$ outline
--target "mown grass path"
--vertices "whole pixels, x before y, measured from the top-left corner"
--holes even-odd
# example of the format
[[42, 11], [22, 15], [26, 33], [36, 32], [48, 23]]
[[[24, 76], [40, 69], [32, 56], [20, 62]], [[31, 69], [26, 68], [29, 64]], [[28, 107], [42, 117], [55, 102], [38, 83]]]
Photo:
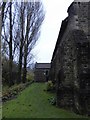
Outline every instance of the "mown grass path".
[[58, 108], [57, 107], [50, 104], [48, 100], [49, 98], [53, 96], [54, 95], [49, 93], [45, 91], [44, 92], [45, 87], [45, 83], [34, 83], [31, 85], [23, 91], [20, 94], [16, 99], [8, 101], [9, 102], [4, 103], [3, 108], [3, 117], [8, 118], [77, 118], [79, 117], [84, 118], [81, 116], [77, 115], [74, 113]]

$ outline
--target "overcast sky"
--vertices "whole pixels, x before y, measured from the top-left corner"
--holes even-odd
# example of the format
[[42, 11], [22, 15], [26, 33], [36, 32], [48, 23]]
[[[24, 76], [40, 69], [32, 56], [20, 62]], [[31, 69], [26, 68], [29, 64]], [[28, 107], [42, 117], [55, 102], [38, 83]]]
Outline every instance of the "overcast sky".
[[74, 0], [42, 0], [44, 5], [44, 8], [46, 12], [45, 18], [41, 28], [41, 34], [39, 39], [33, 51], [35, 52], [33, 52], [35, 56], [35, 61], [38, 62], [42, 63], [43, 62], [51, 62], [52, 55], [54, 50], [57, 39], [61, 24], [62, 20], [63, 20], [67, 17], [68, 13], [67, 15], [67, 10], [69, 6], [73, 1]]

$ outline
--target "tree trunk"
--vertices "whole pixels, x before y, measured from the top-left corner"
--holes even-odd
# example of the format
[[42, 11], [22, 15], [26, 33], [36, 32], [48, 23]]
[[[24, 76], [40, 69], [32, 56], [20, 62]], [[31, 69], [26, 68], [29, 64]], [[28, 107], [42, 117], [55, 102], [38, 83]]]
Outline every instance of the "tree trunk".
[[12, 86], [14, 84], [12, 76], [12, 65], [13, 61], [12, 50], [12, 2], [10, 2], [10, 35], [9, 48], [9, 85]]
[[23, 45], [24, 41], [23, 43], [24, 39], [23, 31], [24, 33], [23, 29], [24, 25], [23, 26], [24, 22], [23, 24], [24, 20], [24, 11], [22, 9], [21, 14], [21, 37], [20, 50], [19, 57], [19, 61], [18, 74], [18, 79], [17, 83], [20, 83], [22, 80], [21, 76], [22, 74], [22, 65], [23, 51], [23, 47], [24, 43]]
[[3, 21], [4, 16], [4, 12], [6, 4], [6, 2], [3, 2], [2, 7], [2, 27], [4, 22]]
[[27, 45], [25, 43], [24, 52], [24, 61], [23, 74], [23, 83], [27, 82], [26, 81], [27, 71]]
[[[2, 9], [0, 7], [0, 94], [2, 91], [2, 65], [1, 52], [1, 37], [2, 25], [2, 17], [1, 13]], [[1, 97], [2, 93], [0, 96]], [[2, 119], [2, 114], [1, 117]], [[1, 98], [0, 99], [1, 101]], [[2, 103], [1, 102], [1, 104], [2, 104]], [[2, 109], [1, 108], [1, 110], [2, 110]]]
[[18, 81], [17, 82], [18, 84], [21, 83], [21, 79], [22, 69], [22, 44], [20, 47], [20, 51], [19, 60], [18, 73]]

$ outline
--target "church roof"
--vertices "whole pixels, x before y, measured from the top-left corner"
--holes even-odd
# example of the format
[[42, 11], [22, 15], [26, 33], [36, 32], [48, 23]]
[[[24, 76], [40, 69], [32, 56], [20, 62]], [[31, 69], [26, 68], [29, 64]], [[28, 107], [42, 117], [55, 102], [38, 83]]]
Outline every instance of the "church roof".
[[44, 69], [48, 69], [52, 66], [51, 65], [50, 63], [36, 63], [35, 68], [38, 69], [42, 69], [40, 68]]

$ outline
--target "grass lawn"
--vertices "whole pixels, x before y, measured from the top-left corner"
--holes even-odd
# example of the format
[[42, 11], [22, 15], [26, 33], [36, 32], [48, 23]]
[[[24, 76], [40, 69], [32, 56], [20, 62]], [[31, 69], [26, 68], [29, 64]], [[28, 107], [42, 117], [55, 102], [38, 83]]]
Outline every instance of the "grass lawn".
[[83, 118], [83, 116], [76, 115], [75, 113], [68, 111], [58, 108], [57, 107], [50, 104], [48, 100], [50, 98], [54, 95], [50, 93], [49, 93], [45, 91], [44, 92], [45, 87], [45, 83], [34, 83], [28, 87], [19, 94], [17, 98], [9, 101], [3, 104], [3, 117], [6, 118]]

